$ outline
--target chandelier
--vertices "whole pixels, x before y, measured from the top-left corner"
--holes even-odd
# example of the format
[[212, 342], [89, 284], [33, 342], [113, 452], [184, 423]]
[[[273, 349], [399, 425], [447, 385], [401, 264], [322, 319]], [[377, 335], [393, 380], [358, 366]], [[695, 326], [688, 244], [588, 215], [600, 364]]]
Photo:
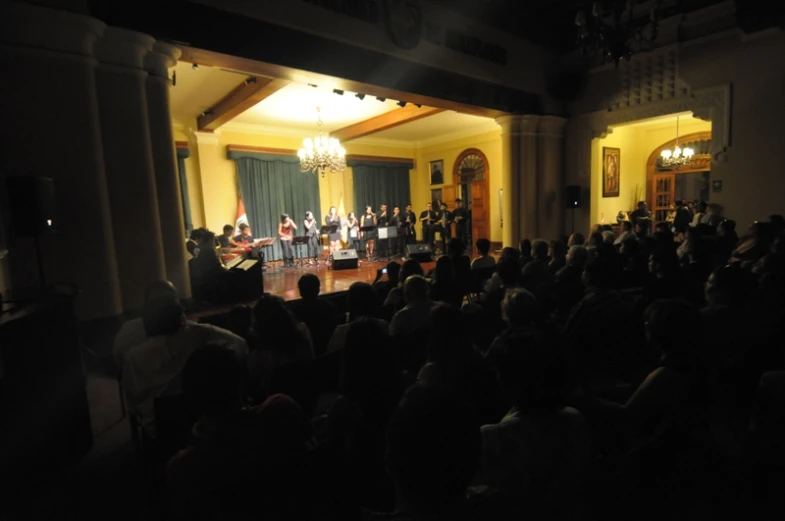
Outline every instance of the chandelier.
[[320, 108], [317, 107], [318, 118], [317, 125], [319, 130], [317, 135], [314, 139], [308, 138], [304, 139], [303, 143], [303, 147], [299, 149], [298, 154], [300, 161], [300, 168], [301, 172], [319, 172], [323, 177], [328, 170], [332, 173], [340, 173], [344, 171], [346, 166], [345, 158], [346, 152], [337, 138], [330, 138], [322, 133], [322, 122]]
[[617, 67], [622, 58], [628, 61], [634, 53], [652, 49], [658, 34], [659, 11], [656, 0], [655, 1], [648, 18], [634, 18], [634, 0], [627, 0], [623, 8], [619, 5], [623, 2], [613, 1], [613, 13], [606, 12], [601, 1], [595, 1], [592, 8], [591, 17], [587, 17], [584, 11], [578, 11], [575, 22], [578, 29], [578, 47], [581, 54], [599, 53], [602, 57], [603, 63], [613, 61]]
[[664, 149], [661, 153], [661, 165], [664, 167], [677, 167], [688, 164], [690, 163], [694, 155], [694, 151], [692, 148], [686, 147], [682, 149], [679, 145], [679, 116], [677, 116], [676, 125], [676, 142], [673, 149]]

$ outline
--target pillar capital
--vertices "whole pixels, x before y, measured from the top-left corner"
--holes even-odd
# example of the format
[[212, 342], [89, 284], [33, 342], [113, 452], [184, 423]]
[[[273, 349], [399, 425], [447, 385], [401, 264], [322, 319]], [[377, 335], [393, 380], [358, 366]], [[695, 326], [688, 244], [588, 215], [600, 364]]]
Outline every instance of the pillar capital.
[[59, 10], [23, 2], [0, 2], [0, 42], [11, 45], [58, 52], [85, 57], [93, 57], [93, 51], [96, 40], [102, 35], [106, 27], [104, 23], [94, 18], [73, 12]]
[[549, 115], [540, 117], [538, 130], [541, 135], [548, 137], [563, 137], [567, 119], [562, 117]]
[[537, 115], [509, 115], [496, 118], [496, 122], [501, 126], [502, 134], [523, 135], [527, 135], [536, 134], [541, 116]]
[[219, 144], [220, 131], [209, 132], [205, 131], [195, 131], [193, 133], [196, 138], [197, 143], [207, 145], [215, 145]]
[[153, 50], [155, 39], [149, 35], [115, 27], [107, 27], [102, 38], [98, 40], [95, 49], [95, 56], [103, 64], [120, 66], [133, 69], [144, 70], [145, 57]]
[[169, 69], [175, 66], [182, 52], [178, 47], [161, 41], [156, 41], [153, 46], [152, 51], [146, 55], [144, 62], [144, 66], [148, 73], [152, 76], [169, 80]]

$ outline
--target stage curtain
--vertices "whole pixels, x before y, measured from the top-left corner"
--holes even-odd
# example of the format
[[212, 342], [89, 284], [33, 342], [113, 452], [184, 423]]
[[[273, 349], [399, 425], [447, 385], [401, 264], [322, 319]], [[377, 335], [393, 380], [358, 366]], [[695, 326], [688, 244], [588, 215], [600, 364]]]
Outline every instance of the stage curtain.
[[[236, 160], [240, 191], [255, 238], [268, 237], [278, 237], [277, 232], [281, 213], [288, 213], [294, 221], [298, 228], [294, 235], [304, 235], [304, 216], [306, 211], [312, 211], [320, 222], [319, 211], [319, 186], [317, 174], [300, 172], [299, 163], [274, 159], [269, 160], [241, 157]], [[272, 248], [266, 248], [267, 260], [280, 260], [282, 256], [279, 242], [277, 239]], [[300, 247], [301, 253], [305, 254], [305, 247]]]
[[186, 172], [185, 159], [189, 157], [190, 153], [188, 148], [177, 148], [178, 173], [179, 173], [181, 196], [183, 211], [186, 237], [188, 237], [193, 228], [188, 190], [188, 184]]
[[400, 206], [401, 212], [405, 211], [405, 206], [411, 202], [409, 170], [413, 165], [406, 163], [360, 162], [351, 165], [353, 170], [354, 208], [358, 217], [365, 212], [366, 205], [371, 205], [378, 215], [381, 204], [387, 204], [390, 216], [395, 206]]

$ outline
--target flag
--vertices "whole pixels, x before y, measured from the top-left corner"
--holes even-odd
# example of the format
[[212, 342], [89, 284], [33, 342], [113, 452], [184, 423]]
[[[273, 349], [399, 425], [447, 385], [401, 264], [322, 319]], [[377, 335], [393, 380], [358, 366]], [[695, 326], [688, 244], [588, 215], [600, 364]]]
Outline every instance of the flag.
[[240, 234], [240, 225], [244, 223], [248, 225], [248, 220], [246, 212], [242, 198], [240, 197], [238, 201], [237, 215], [235, 229], [235, 236]]

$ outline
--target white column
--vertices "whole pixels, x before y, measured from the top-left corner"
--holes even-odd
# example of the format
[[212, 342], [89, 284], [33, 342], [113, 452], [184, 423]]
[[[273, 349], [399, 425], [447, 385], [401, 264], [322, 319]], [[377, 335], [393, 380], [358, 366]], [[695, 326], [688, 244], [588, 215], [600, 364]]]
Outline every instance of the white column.
[[566, 119], [556, 116], [541, 116], [539, 124], [539, 180], [538, 199], [540, 203], [539, 212], [539, 236], [548, 240], [555, 239], [565, 232], [564, 218], [565, 212], [565, 202], [564, 198], [565, 182], [563, 167], [564, 133]]
[[[106, 27], [102, 22], [79, 14], [17, 2], [1, 2], [0, 7], [0, 69], [3, 73], [0, 107], [6, 131], [1, 142], [4, 173], [52, 177], [54, 181], [63, 233], [43, 238], [41, 242], [45, 275], [48, 281], [74, 282], [82, 291], [75, 302], [75, 311], [80, 321], [119, 315], [122, 311], [115, 253], [115, 238], [112, 231], [96, 91], [93, 46]], [[8, 259], [11, 285], [20, 287], [30, 282], [29, 272], [36, 273], [32, 241], [21, 240], [12, 244]]]
[[502, 128], [502, 177], [503, 199], [503, 246], [517, 247], [521, 239], [526, 238], [535, 239], [537, 230], [538, 209], [537, 192], [537, 162], [538, 158], [537, 131], [540, 116], [530, 115], [502, 116], [496, 120]]
[[169, 69], [175, 66], [181, 52], [178, 48], [163, 42], [156, 42], [145, 60], [145, 67], [149, 74], [146, 81], [147, 105], [159, 212], [166, 273], [167, 278], [178, 288], [181, 298], [190, 298], [191, 292], [185, 244], [185, 227], [181, 191], [173, 133], [170, 109], [170, 86]]
[[96, 72], [96, 80], [108, 186], [123, 307], [125, 311], [139, 309], [143, 303], [143, 289], [150, 281], [166, 278], [166, 274], [149, 127], [146, 90], [147, 73], [143, 68], [145, 56], [153, 49], [154, 38], [140, 33], [109, 27], [97, 44], [96, 55], [100, 63]]

